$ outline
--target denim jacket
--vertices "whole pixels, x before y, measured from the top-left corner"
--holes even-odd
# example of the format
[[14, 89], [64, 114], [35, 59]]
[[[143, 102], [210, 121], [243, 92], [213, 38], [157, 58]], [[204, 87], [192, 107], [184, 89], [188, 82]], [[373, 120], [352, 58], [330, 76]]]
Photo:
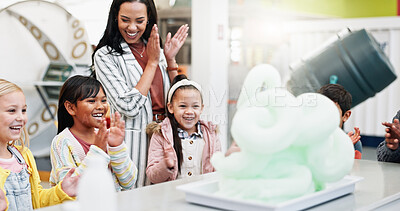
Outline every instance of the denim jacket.
[[[22, 148], [21, 146], [15, 146], [19, 151], [23, 157], [27, 165], [27, 170], [30, 175], [30, 179], [29, 179], [31, 187], [32, 199], [32, 204], [34, 209], [36, 209], [47, 206], [58, 204], [66, 200], [74, 200], [74, 197], [69, 197], [61, 188], [61, 183], [49, 189], [44, 189], [40, 184], [40, 179], [35, 160], [30, 150], [26, 147]], [[0, 167], [0, 188], [4, 193], [6, 195], [4, 188], [5, 182], [10, 173], [10, 170]], [[7, 208], [9, 203], [6, 197]]]

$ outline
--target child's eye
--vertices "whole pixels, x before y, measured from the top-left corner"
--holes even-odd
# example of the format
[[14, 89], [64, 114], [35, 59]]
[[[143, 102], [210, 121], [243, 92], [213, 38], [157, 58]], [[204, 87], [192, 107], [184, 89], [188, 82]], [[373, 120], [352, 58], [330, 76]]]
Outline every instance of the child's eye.
[[179, 107], [184, 108], [187, 106], [185, 105], [179, 105]]
[[15, 109], [10, 109], [6, 112], [8, 112], [12, 113], [16, 111]]
[[145, 21], [137, 21], [138, 24], [141, 24]]
[[126, 23], [130, 21], [127, 19], [121, 19], [122, 21]]
[[87, 101], [91, 103], [94, 103], [96, 101], [93, 99], [88, 99]]
[[21, 112], [26, 113], [27, 109], [25, 108], [21, 110], [23, 111]]
[[108, 101], [105, 99], [104, 98], [101, 102], [105, 103], [106, 102]]

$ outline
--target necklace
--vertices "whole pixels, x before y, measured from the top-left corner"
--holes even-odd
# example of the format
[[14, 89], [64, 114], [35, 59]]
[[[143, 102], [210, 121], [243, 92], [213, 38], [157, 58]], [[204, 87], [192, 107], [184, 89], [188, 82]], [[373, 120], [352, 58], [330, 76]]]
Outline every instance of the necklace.
[[143, 54], [145, 50], [145, 46], [143, 43], [143, 49], [141, 53], [137, 50], [136, 51], [135, 47], [131, 46], [133, 50], [139, 54], [142, 59], [143, 55]]

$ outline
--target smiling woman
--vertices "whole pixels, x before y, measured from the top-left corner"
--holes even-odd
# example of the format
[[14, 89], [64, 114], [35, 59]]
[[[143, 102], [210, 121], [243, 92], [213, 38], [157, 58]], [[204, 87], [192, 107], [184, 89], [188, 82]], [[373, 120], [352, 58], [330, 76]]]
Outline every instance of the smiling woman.
[[126, 123], [126, 130], [125, 141], [128, 146], [128, 151], [134, 162], [139, 167], [138, 187], [145, 185], [145, 172], [147, 160], [147, 137], [145, 131], [146, 125], [154, 120], [159, 120], [159, 117], [165, 117], [165, 96], [170, 86], [170, 82], [177, 74], [178, 66], [175, 57], [187, 38], [188, 25], [182, 25], [174, 36], [168, 33], [162, 50], [162, 43], [158, 32], [157, 19], [157, 12], [153, 0], [114, 0], [111, 6], [105, 31], [93, 55], [93, 63], [97, 79], [102, 83], [112, 109], [121, 113]]

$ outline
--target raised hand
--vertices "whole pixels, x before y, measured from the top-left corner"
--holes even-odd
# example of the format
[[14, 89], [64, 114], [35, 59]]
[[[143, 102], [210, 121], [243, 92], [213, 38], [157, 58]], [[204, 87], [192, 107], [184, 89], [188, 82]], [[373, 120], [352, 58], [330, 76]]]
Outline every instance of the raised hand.
[[110, 127], [109, 129], [108, 142], [109, 146], [114, 147], [121, 145], [123, 143], [125, 135], [125, 122], [121, 119], [121, 115], [117, 112], [113, 113], [115, 114], [112, 114]]
[[395, 150], [398, 149], [399, 145], [399, 140], [397, 139], [393, 139], [387, 138], [385, 139], [386, 145], [389, 149]]
[[174, 150], [171, 145], [169, 145], [165, 148], [164, 149], [164, 158], [166, 165], [168, 169], [173, 169], [175, 165], [175, 161], [173, 160], [173, 156]]
[[348, 135], [350, 138], [353, 144], [353, 145], [357, 143], [359, 141], [360, 141], [361, 136], [360, 135], [360, 131], [358, 127], [354, 127], [355, 133], [352, 131], [349, 132]]
[[146, 52], [148, 57], [148, 63], [155, 64], [153, 65], [158, 65], [159, 61], [161, 48], [160, 45], [160, 40], [159, 36], [158, 29], [157, 25], [155, 24], [152, 29], [150, 36], [148, 40], [146, 48]]
[[73, 177], [72, 176], [75, 170], [75, 168], [71, 168], [64, 178], [61, 184], [61, 187], [64, 192], [69, 196], [71, 197], [75, 197], [77, 195], [78, 183], [80, 176], [81, 175], [77, 175]]
[[384, 122], [381, 124], [387, 127], [385, 130], [386, 131], [385, 138], [386, 146], [390, 149], [394, 150], [398, 149], [399, 145], [400, 131], [400, 126], [399, 121], [398, 119], [394, 119], [393, 123], [385, 122]]
[[107, 124], [105, 120], [104, 120], [99, 127], [97, 133], [95, 137], [94, 145], [98, 146], [100, 148], [106, 152], [107, 152], [107, 140], [109, 132], [107, 129], [106, 124]]
[[169, 67], [170, 65], [171, 62], [175, 63], [175, 57], [184, 43], [188, 35], [188, 32], [189, 28], [187, 24], [181, 26], [173, 37], [171, 39], [171, 35], [170, 31], [167, 35], [166, 40], [164, 46], [164, 54], [166, 58]]
[[385, 122], [384, 122], [381, 124], [387, 127], [385, 130], [386, 132], [385, 137], [387, 138], [396, 139], [400, 139], [400, 126], [399, 121], [398, 119], [394, 119], [393, 123]]

